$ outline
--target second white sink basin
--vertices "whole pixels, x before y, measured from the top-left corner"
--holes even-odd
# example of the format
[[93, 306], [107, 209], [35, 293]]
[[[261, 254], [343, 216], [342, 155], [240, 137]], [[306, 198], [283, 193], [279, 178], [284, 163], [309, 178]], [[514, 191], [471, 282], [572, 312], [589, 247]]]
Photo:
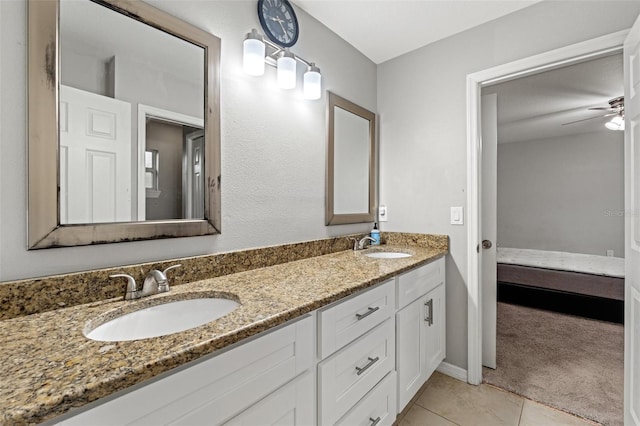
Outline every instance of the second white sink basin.
[[128, 341], [162, 336], [194, 328], [217, 319], [235, 310], [239, 305], [237, 301], [221, 298], [196, 298], [192, 299], [173, 301], [153, 306], [119, 316], [91, 330], [85, 332], [85, 336], [92, 340], [103, 341]]
[[365, 256], [372, 258], [390, 259], [405, 258], [410, 257], [413, 255], [407, 253], [399, 252], [371, 252], [367, 253], [364, 253]]

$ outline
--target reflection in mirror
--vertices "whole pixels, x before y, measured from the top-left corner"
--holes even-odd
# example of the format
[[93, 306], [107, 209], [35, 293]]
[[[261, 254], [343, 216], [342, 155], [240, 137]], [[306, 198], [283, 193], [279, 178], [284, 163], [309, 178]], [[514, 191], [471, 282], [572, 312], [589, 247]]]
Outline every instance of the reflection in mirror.
[[367, 222], [374, 221], [375, 189], [375, 114], [351, 102], [328, 91], [328, 150], [326, 218], [327, 225]]
[[29, 210], [28, 243], [30, 249], [161, 238], [206, 235], [220, 232], [220, 158], [219, 95], [220, 39], [143, 2], [135, 0], [28, 0], [29, 35]]
[[[193, 166], [182, 159], [194, 154], [186, 149], [203, 149], [203, 137], [195, 147], [187, 138], [204, 127], [204, 75], [205, 53], [203, 48], [188, 42], [88, 0], [60, 0], [60, 118], [60, 223], [71, 224], [204, 218], [204, 197], [201, 180], [193, 180], [186, 167]], [[148, 192], [145, 182], [145, 168], [143, 152], [155, 150], [157, 160], [154, 179], [155, 188]], [[140, 121], [139, 114], [161, 108], [167, 112], [161, 117]], [[187, 208], [186, 199], [199, 196], [194, 216], [192, 205]], [[199, 184], [199, 189], [189, 187], [187, 181]], [[145, 130], [138, 129], [138, 125], [147, 125]], [[185, 121], [179, 116], [189, 116]], [[195, 127], [188, 126], [195, 121]]]

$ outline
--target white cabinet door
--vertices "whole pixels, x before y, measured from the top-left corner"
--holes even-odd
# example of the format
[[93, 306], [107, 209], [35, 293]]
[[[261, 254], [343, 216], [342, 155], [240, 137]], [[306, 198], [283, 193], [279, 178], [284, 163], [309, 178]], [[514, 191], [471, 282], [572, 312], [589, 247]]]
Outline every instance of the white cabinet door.
[[445, 285], [441, 284], [428, 293], [410, 304], [396, 314], [396, 331], [398, 387], [398, 412], [402, 411], [411, 399], [439, 365], [446, 355], [445, 324]]
[[410, 304], [396, 314], [396, 351], [398, 382], [398, 412], [401, 412], [425, 381], [425, 359], [423, 355], [426, 351], [426, 342], [424, 334], [424, 326], [425, 310], [424, 305], [426, 298], [423, 296]]
[[426, 345], [425, 364], [425, 381], [433, 373], [446, 356], [445, 333], [445, 286], [442, 284], [426, 295], [424, 303], [426, 314], [425, 319], [422, 323], [425, 330], [424, 333]]
[[[245, 426], [260, 425], [269, 426], [274, 425], [283, 426], [314, 425], [314, 403], [315, 395], [311, 372], [307, 372], [284, 386], [224, 424], [228, 426]], [[202, 424], [206, 424], [206, 419], [202, 419]]]

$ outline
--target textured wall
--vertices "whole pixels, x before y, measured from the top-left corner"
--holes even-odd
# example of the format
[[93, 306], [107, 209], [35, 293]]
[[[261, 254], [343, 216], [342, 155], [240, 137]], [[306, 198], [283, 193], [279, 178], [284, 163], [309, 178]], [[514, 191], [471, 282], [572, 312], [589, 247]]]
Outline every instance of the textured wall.
[[498, 173], [497, 242], [499, 246], [508, 247], [563, 251], [588, 254], [605, 255], [607, 249], [613, 249], [617, 257], [624, 257], [624, 166], [623, 132], [606, 131], [545, 140], [498, 144]]
[[467, 227], [449, 225], [449, 206], [466, 206], [467, 153], [466, 128], [466, 76], [471, 73], [631, 27], [640, 10], [640, 2], [545, 1], [381, 64], [378, 68], [378, 112], [380, 116], [380, 203], [388, 205], [390, 222], [383, 223], [382, 230], [438, 233], [450, 235], [450, 255], [447, 260], [447, 361], [462, 368], [467, 367]]
[[[26, 166], [26, 0], [2, 0], [0, 7], [0, 176], [0, 281], [39, 276], [172, 258], [308, 240], [370, 230], [370, 224], [325, 227], [324, 222], [324, 204], [326, 137], [325, 111], [326, 96], [317, 101], [302, 101], [300, 90], [285, 92], [275, 89], [275, 69], [267, 67], [266, 76], [255, 78], [244, 75], [241, 68], [242, 42], [246, 33], [259, 25], [254, 1], [217, 1], [157, 0], [149, 2], [222, 38], [221, 100], [222, 170], [222, 235], [34, 251], [26, 251], [26, 201], [27, 197]], [[303, 11], [296, 9], [301, 27], [300, 39], [292, 51], [307, 59], [316, 61], [323, 73], [324, 87], [371, 110], [376, 111], [376, 66], [352, 47]]]

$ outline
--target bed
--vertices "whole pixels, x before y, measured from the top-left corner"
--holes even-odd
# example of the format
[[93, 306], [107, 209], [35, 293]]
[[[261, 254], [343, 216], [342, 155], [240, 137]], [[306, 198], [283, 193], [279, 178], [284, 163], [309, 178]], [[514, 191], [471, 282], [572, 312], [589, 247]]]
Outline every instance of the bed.
[[612, 257], [563, 252], [498, 247], [497, 255], [498, 300], [610, 321], [622, 323], [624, 310], [624, 259]]

